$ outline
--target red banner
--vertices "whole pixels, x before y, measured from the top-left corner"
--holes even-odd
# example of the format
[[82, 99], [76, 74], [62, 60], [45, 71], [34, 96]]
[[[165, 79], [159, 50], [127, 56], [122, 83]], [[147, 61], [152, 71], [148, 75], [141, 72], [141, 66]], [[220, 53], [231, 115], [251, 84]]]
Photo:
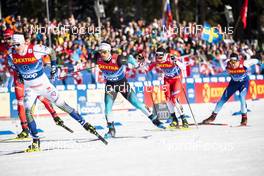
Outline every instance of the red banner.
[[243, 24], [243, 28], [245, 29], [247, 25], [247, 19], [248, 5], [248, 0], [244, 0], [244, 2], [240, 13], [242, 22]]
[[[194, 88], [195, 86], [195, 103], [207, 103], [209, 102], [214, 103], [220, 100], [221, 97], [224, 91], [228, 85], [228, 82], [219, 82], [217, 83], [195, 83]], [[153, 100], [155, 104], [162, 103], [166, 102], [164, 91], [161, 86], [156, 86], [153, 91], [153, 87], [145, 87], [144, 92], [144, 100], [146, 104], [149, 108], [153, 106]], [[249, 86], [248, 93], [246, 98], [249, 99], [257, 99], [264, 98], [264, 80], [251, 80]], [[185, 104], [186, 102], [185, 96], [183, 91], [181, 91], [179, 99], [181, 103]], [[228, 100], [230, 101], [234, 101], [235, 99], [234, 95]], [[186, 93], [186, 87], [184, 83], [183, 86]], [[236, 101], [238, 99], [237, 95], [236, 97]]]

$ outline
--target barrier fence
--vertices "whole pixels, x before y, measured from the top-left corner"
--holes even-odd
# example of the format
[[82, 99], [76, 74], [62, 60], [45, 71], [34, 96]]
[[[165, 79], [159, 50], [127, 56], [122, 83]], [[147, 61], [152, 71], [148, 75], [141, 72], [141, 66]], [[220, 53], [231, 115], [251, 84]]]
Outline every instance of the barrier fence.
[[[86, 85], [68, 85], [67, 86], [61, 85], [56, 86], [60, 93], [66, 101], [68, 103], [79, 111], [82, 115], [99, 114], [104, 114], [104, 84], [90, 84]], [[187, 78], [183, 79], [183, 88], [184, 88], [190, 103], [214, 103], [219, 100], [229, 81], [230, 81], [230, 77], [207, 77], [205, 78]], [[131, 86], [136, 93], [138, 98], [149, 107], [153, 107], [153, 100], [155, 104], [166, 102], [161, 81], [145, 81], [143, 82], [130, 82]], [[0, 119], [16, 118], [18, 117], [17, 108], [17, 101], [15, 97], [14, 87], [10, 88], [0, 88]], [[263, 75], [251, 75], [249, 89], [247, 99], [257, 99], [264, 98], [264, 82]], [[134, 110], [136, 109], [119, 94], [113, 107], [113, 111], [122, 110]], [[37, 101], [34, 116], [46, 116], [49, 114], [40, 101]], [[235, 95], [231, 97], [229, 101], [235, 101], [239, 100], [238, 92]], [[181, 103], [187, 103], [182, 90], [180, 97]], [[58, 114], [64, 114], [60, 109], [56, 108]]]

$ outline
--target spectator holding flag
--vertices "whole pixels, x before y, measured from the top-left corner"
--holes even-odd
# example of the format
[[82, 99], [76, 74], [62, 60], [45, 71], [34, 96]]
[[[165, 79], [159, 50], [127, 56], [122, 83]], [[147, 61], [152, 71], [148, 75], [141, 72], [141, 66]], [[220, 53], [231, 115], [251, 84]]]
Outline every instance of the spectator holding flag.
[[167, 27], [171, 26], [173, 21], [172, 13], [171, 11], [170, 0], [166, 0], [165, 5], [164, 3], [163, 18], [163, 25], [165, 25]]

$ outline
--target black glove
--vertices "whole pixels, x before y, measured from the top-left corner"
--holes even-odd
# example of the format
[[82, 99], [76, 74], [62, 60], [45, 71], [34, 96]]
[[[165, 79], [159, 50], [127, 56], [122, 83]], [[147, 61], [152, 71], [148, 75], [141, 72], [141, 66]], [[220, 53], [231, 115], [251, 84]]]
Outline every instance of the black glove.
[[20, 82], [23, 84], [24, 82], [22, 75], [18, 72], [17, 71], [17, 76]]
[[118, 55], [117, 62], [117, 63], [119, 66], [123, 65], [127, 65], [128, 61], [127, 57], [122, 55]]
[[51, 68], [51, 78], [53, 79], [54, 78], [56, 73], [57, 73], [57, 67], [54, 65], [52, 65]]
[[138, 54], [136, 57], [136, 59], [140, 62], [144, 62], [145, 60], [144, 56], [142, 54]]
[[175, 61], [174, 60], [177, 58], [174, 56], [170, 56], [171, 60]]

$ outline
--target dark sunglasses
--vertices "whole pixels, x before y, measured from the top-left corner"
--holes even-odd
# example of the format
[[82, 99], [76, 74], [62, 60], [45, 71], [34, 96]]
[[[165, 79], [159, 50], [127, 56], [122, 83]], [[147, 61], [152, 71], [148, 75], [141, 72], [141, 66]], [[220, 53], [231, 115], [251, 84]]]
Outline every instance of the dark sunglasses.
[[13, 44], [12, 47], [16, 48], [20, 46], [20, 44]]
[[163, 57], [164, 55], [165, 54], [157, 53], [156, 52], [156, 56], [159, 57]]
[[9, 38], [4, 38], [4, 40], [9, 41], [11, 40], [11, 37], [7, 37]]

